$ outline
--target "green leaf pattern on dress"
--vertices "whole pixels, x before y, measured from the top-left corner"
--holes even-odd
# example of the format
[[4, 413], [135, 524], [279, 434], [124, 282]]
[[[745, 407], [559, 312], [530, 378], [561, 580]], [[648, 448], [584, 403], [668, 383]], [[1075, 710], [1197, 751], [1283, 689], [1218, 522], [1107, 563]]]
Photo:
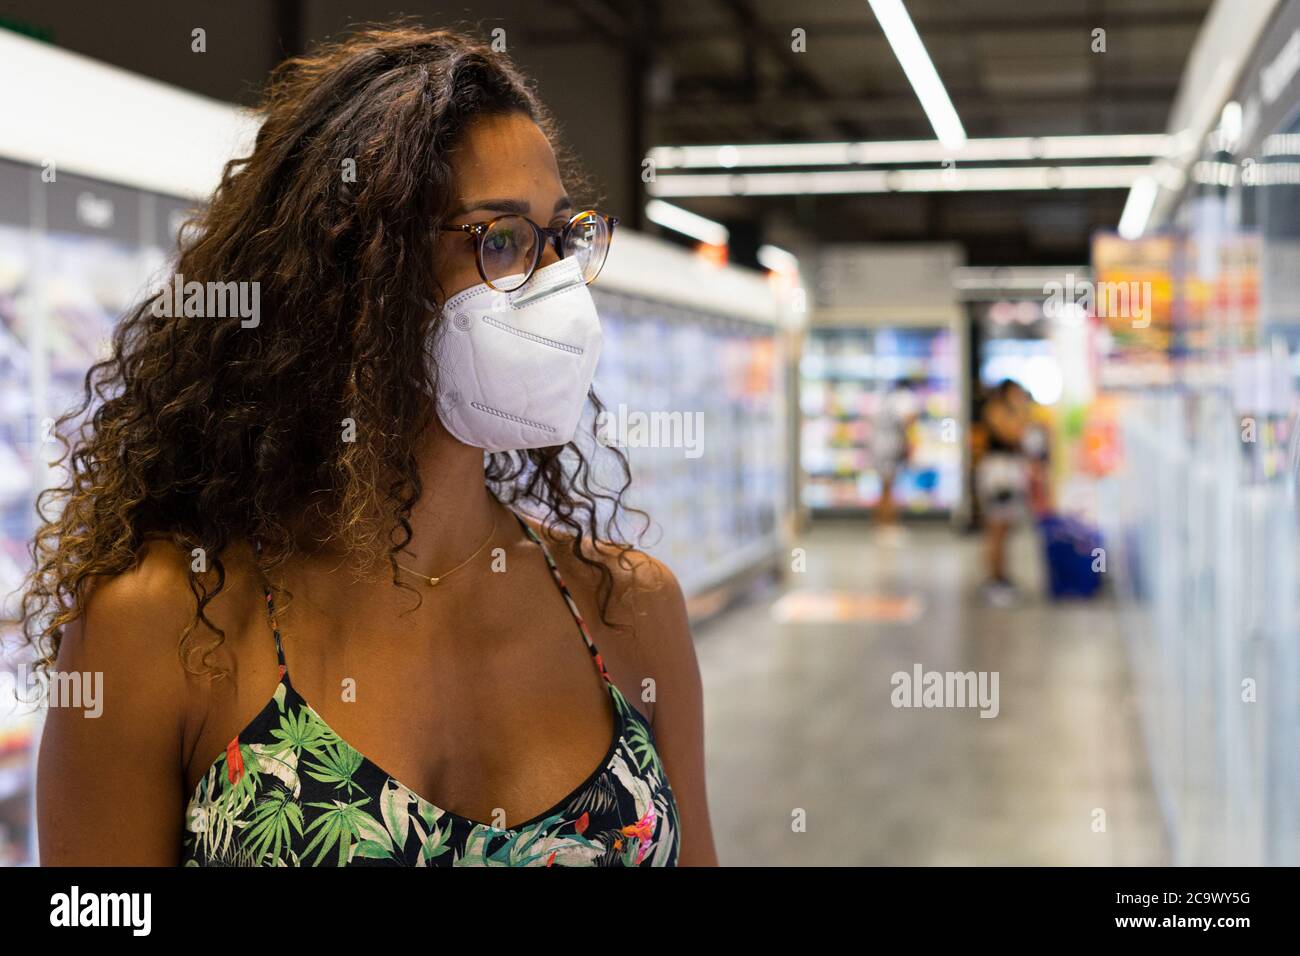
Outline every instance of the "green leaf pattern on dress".
[[[243, 733], [258, 742], [237, 741], [213, 763], [198, 785], [187, 810], [184, 838], [184, 865], [232, 866], [369, 865], [537, 866], [674, 865], [678, 854], [677, 811], [647, 724], [612, 683], [607, 685], [615, 704], [618, 738], [606, 766], [558, 807], [519, 828], [496, 828], [443, 811], [383, 772], [338, 736], [284, 679], [271, 702]], [[243, 770], [231, 774], [230, 759], [237, 748]]]
[[394, 779], [343, 740], [293, 688], [289, 680], [270, 587], [265, 587], [269, 617], [281, 667], [281, 679], [270, 701], [200, 778], [187, 808], [182, 839], [182, 863], [187, 866], [401, 865], [406, 866], [557, 866], [676, 865], [679, 850], [678, 811], [647, 720], [631, 706], [609, 677], [577, 607], [543, 541], [518, 514], [523, 531], [538, 545], [614, 702], [615, 735], [607, 762], [557, 806], [514, 828], [497, 828], [439, 809]]

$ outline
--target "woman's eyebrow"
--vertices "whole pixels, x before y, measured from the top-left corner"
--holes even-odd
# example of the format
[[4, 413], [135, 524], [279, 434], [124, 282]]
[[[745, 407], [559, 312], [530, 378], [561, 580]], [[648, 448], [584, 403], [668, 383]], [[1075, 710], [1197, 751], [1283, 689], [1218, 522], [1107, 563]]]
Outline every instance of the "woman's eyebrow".
[[[472, 201], [468, 202], [449, 213], [447, 218], [455, 218], [470, 212], [482, 210], [498, 212], [504, 214], [527, 216], [531, 210], [531, 204], [523, 200], [511, 198], [499, 198]], [[559, 198], [555, 205], [553, 214], [572, 207], [572, 200], [566, 195]]]

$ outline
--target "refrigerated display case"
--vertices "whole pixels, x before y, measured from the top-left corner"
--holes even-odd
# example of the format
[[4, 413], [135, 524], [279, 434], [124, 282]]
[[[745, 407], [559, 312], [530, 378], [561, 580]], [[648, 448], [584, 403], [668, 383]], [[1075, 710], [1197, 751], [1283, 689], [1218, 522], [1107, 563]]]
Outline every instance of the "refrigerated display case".
[[[38, 479], [37, 363], [29, 346], [32, 334], [34, 279], [36, 252], [31, 242], [28, 168], [0, 160], [0, 595], [6, 611], [12, 610], [10, 596], [20, 585], [28, 565], [25, 546], [36, 526], [32, 499]], [[35, 730], [35, 717], [20, 705], [8, 682], [12, 676], [15, 687], [22, 660], [0, 653], [0, 669], [6, 682], [0, 686], [0, 865], [21, 865], [33, 862], [32, 746]], [[0, 633], [0, 651], [9, 646], [9, 634]]]
[[[1167, 350], [1147, 367], [1165, 366], [1168, 377], [1141, 383], [1126, 375], [1110, 377], [1122, 452], [1119, 468], [1102, 484], [1116, 586], [1136, 677], [1136, 691], [1154, 780], [1177, 864], [1295, 865], [1300, 862], [1300, 623], [1296, 605], [1300, 570], [1297, 478], [1300, 474], [1300, 311], [1296, 308], [1300, 250], [1300, 78], [1269, 81], [1267, 98], [1260, 85], [1300, 26], [1300, 2], [1282, 4], [1232, 97], [1248, 123], [1224, 122], [1210, 133], [1172, 217], [1158, 238], [1168, 247], [1170, 302]], [[1127, 355], [1115, 363], [1132, 368]]]
[[[787, 461], [788, 341], [793, 318], [776, 285], [753, 270], [717, 265], [665, 241], [627, 232], [618, 237], [598, 281], [591, 286], [606, 336], [593, 387], [614, 422], [651, 421], [650, 433], [637, 435], [635, 428], [613, 436], [629, 459], [633, 480], [626, 502], [647, 512], [653, 524], [636, 545], [664, 561], [678, 578], [693, 613], [707, 614], [714, 598], [774, 563], [792, 529], [790, 474]], [[655, 435], [655, 422], [668, 427], [669, 435]], [[642, 530], [635, 519], [627, 530]]]
[[906, 379], [916, 395], [920, 412], [911, 433], [912, 456], [896, 477], [894, 496], [903, 512], [918, 515], [947, 515], [955, 508], [960, 496], [961, 450], [957, 426], [959, 401], [954, 336], [945, 328], [814, 328], [808, 336], [800, 366], [802, 501], [813, 513], [866, 512], [878, 505], [882, 482], [872, 455], [872, 434], [881, 403], [895, 383]]
[[[55, 438], [55, 420], [81, 400], [85, 371], [103, 353], [115, 322], [155, 279], [167, 258], [163, 246], [189, 202], [67, 174], [51, 182], [42, 179], [40, 169], [0, 160], [0, 595], [8, 617], [30, 563], [29, 545], [37, 523], [35, 496], [56, 479], [50, 466], [62, 449]], [[12, 698], [6, 682], [5, 699], [0, 700], [0, 864], [21, 865], [35, 863], [33, 788], [34, 743], [39, 737], [42, 709]], [[31, 687], [30, 654], [6, 633], [0, 665], [18, 688]]]
[[776, 554], [785, 507], [784, 385], [775, 326], [717, 312], [704, 312], [670, 300], [622, 293], [602, 282], [603, 287], [592, 286], [606, 337], [594, 387], [615, 421], [638, 415], [668, 423], [673, 433], [666, 441], [636, 441], [634, 434], [622, 445], [634, 475], [627, 502], [647, 512], [655, 524], [641, 546], [670, 566], [688, 597], [698, 595]]
[[6, 595], [19, 585], [26, 566], [25, 543], [36, 525], [31, 496], [35, 474], [37, 422], [33, 355], [29, 347], [34, 258], [27, 225], [14, 220], [27, 218], [27, 189], [26, 169], [0, 162], [0, 195], [9, 194], [9, 202], [0, 202], [0, 210], [10, 210], [10, 221], [0, 220], [0, 589]]

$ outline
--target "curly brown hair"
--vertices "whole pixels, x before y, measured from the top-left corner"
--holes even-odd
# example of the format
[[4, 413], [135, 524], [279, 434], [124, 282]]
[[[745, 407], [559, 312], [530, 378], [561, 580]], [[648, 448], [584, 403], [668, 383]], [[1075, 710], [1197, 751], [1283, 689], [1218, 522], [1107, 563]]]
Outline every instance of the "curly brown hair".
[[[16, 624], [44, 668], [56, 659], [64, 626], [84, 614], [88, 582], [135, 567], [147, 537], [162, 536], [188, 554], [201, 547], [209, 566], [188, 573], [196, 613], [177, 643], [183, 665], [194, 674], [215, 669], [191, 641], [200, 623], [225, 639], [204, 611], [226, 584], [225, 549], [241, 539], [261, 542], [255, 564], [267, 573], [296, 552], [300, 522], [308, 521], [353, 556], [359, 572], [388, 559], [394, 585], [403, 588], [394, 557], [412, 538], [410, 516], [423, 491], [414, 448], [431, 423], [436, 373], [425, 356], [438, 316], [426, 306], [432, 290], [442, 301], [436, 235], [453, 203], [450, 152], [476, 117], [523, 113], [550, 139], [570, 188], [590, 189], [573, 158], [560, 144], [554, 120], [510, 59], [461, 32], [400, 25], [364, 29], [276, 66], [270, 77], [253, 152], [227, 163], [211, 201], [181, 233], [175, 268], [189, 282], [259, 282], [261, 321], [255, 330], [241, 327], [239, 318], [202, 320], [154, 315], [155, 292], [133, 308], [115, 328], [111, 356], [89, 368], [80, 404], [59, 419], [62, 469], [65, 482], [38, 495], [39, 528], [31, 545], [32, 569], [22, 591]], [[492, 454], [485, 469], [489, 487], [498, 497], [537, 512], [547, 529], [571, 538], [573, 556], [597, 571], [600, 614], [606, 616], [615, 581], [600, 550], [629, 561], [618, 523], [631, 477], [626, 457], [614, 447], [618, 478], [599, 482], [578, 445]], [[341, 441], [342, 422], [354, 422], [356, 441]], [[355, 161], [355, 183], [339, 173], [346, 159]]]

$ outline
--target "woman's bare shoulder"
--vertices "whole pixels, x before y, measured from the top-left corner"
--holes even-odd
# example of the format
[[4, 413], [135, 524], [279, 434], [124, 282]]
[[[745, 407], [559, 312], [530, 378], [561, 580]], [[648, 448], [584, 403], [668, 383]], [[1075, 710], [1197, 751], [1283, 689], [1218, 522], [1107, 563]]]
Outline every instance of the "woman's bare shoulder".
[[[184, 551], [164, 537], [150, 537], [140, 546], [133, 564], [122, 572], [90, 578], [85, 592], [82, 615], [65, 629], [60, 648], [60, 661], [75, 659], [81, 663], [139, 675], [156, 688], [183, 688], [196, 672], [214, 664], [217, 671], [222, 669], [222, 654], [204, 658], [203, 648], [219, 646], [226, 637], [239, 632], [248, 615], [252, 592], [251, 563], [239, 557], [223, 557], [224, 580], [221, 588], [204, 608], [204, 620], [197, 618], [198, 604], [190, 572], [206, 569], [206, 556]], [[191, 660], [182, 653], [182, 639], [190, 638]], [[215, 588], [217, 577], [209, 572], [203, 580], [209, 589]]]
[[671, 592], [679, 589], [676, 578], [666, 564], [655, 557], [632, 546], [597, 540], [585, 535], [578, 550], [574, 548], [575, 534], [562, 527], [547, 527], [545, 523], [531, 516], [523, 515], [524, 519], [545, 543], [566, 581], [586, 586], [598, 586], [602, 578], [600, 567], [608, 571], [614, 586], [614, 595], [622, 597], [638, 592]]
[[[605, 580], [601, 567], [608, 572], [609, 601], [605, 616], [610, 626], [609, 633], [621, 633], [634, 643], [637, 655], [649, 671], [659, 670], [661, 665], [673, 663], [689, 651], [693, 655], [685, 600], [682, 589], [675, 575], [663, 561], [639, 549], [584, 538], [581, 549], [575, 553], [574, 535], [561, 529], [546, 530], [539, 521], [529, 518], [529, 524], [542, 536], [566, 584], [584, 609], [584, 617], [591, 618], [593, 610], [599, 616], [599, 600]], [[598, 616], [593, 619], [602, 625], [606, 622]]]

